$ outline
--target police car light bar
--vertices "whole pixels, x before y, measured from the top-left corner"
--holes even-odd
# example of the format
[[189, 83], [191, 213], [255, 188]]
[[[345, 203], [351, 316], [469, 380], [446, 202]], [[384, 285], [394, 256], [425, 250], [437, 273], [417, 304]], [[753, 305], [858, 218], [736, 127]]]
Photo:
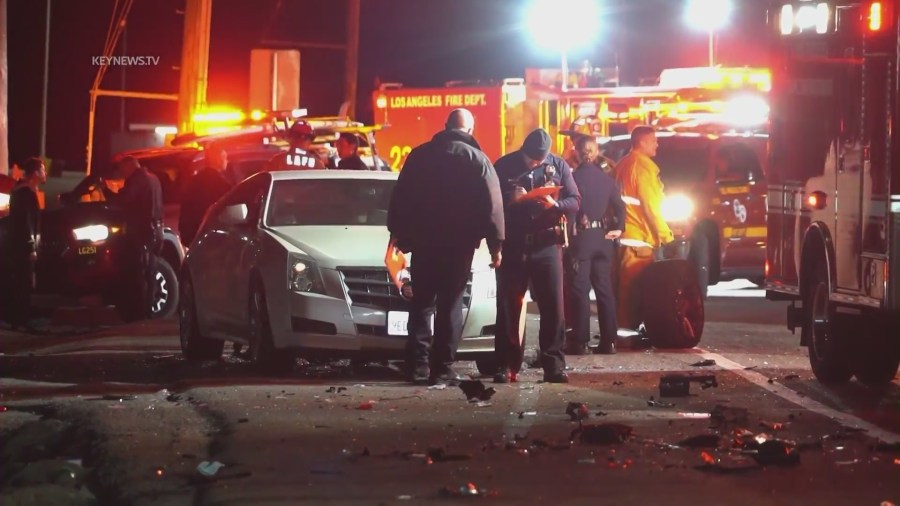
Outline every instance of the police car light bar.
[[814, 30], [818, 34], [824, 34], [828, 32], [832, 23], [831, 9], [827, 3], [822, 2], [814, 4], [810, 3], [799, 5], [784, 4], [781, 9], [779, 23], [780, 31], [782, 35], [790, 35], [796, 33], [808, 33]]

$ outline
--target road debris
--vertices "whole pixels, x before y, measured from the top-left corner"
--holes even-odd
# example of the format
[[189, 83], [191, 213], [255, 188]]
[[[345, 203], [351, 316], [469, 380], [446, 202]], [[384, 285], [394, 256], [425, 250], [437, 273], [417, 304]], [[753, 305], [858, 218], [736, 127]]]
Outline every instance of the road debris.
[[676, 446], [683, 448], [718, 448], [722, 442], [722, 438], [716, 434], [701, 434], [699, 435], [692, 436], [678, 442]]
[[464, 380], [459, 383], [459, 387], [466, 396], [468, 401], [488, 401], [497, 391], [492, 387], [487, 387], [479, 380]]
[[433, 385], [427, 387], [427, 390], [446, 390], [447, 386], [448, 385], [444, 383], [441, 383]]
[[442, 448], [429, 448], [426, 454], [426, 459], [428, 459], [432, 462], [442, 462], [465, 461], [473, 459], [472, 455], [466, 454], [449, 454]]
[[671, 408], [675, 408], [675, 403], [673, 403], [662, 401], [656, 401], [652, 395], [648, 401], [647, 400], [647, 405], [650, 407]]
[[740, 407], [725, 406], [719, 404], [714, 407], [710, 414], [710, 427], [715, 428], [724, 427], [730, 425], [742, 425], [747, 423], [749, 415], [748, 409]]
[[712, 387], [718, 387], [718, 383], [715, 375], [710, 374], [698, 375], [669, 374], [660, 377], [659, 386], [660, 397], [682, 397], [690, 395], [690, 383], [694, 382], [699, 383], [702, 389], [706, 389]]
[[207, 478], [214, 478], [218, 471], [226, 465], [218, 461], [201, 461], [196, 468], [196, 469], [199, 474]]
[[360, 404], [355, 408], [358, 410], [372, 410], [374, 407], [377, 401], [373, 400], [369, 400]]
[[575, 440], [576, 434], [581, 442], [586, 444], [599, 445], [620, 444], [630, 438], [633, 432], [633, 428], [624, 424], [616, 423], [604, 423], [602, 424], [583, 425], [576, 429], [574, 429], [570, 435], [570, 440]]
[[578, 402], [569, 402], [566, 409], [565, 413], [571, 418], [571, 421], [580, 421], [589, 418], [590, 414], [589, 409], [586, 404]]
[[692, 367], [702, 367], [715, 366], [716, 364], [715, 360], [711, 359], [705, 359], [691, 364]]
[[495, 491], [490, 491], [486, 489], [481, 489], [471, 482], [459, 487], [444, 487], [439, 490], [438, 495], [442, 498], [461, 498], [484, 497], [494, 497], [498, 495]]
[[775, 422], [761, 421], [760, 426], [769, 430], [775, 431], [784, 429], [788, 424], [780, 422]]
[[798, 379], [801, 377], [797, 374], [789, 374], [785, 376], [782, 378], [785, 380], [791, 380]]
[[338, 387], [332, 386], [333, 387], [329, 387], [326, 391], [326, 393], [339, 393], [343, 392], [347, 390], [347, 388], [343, 386]]
[[137, 395], [103, 395], [100, 400], [109, 401], [116, 401], [118, 402], [129, 401], [137, 399]]

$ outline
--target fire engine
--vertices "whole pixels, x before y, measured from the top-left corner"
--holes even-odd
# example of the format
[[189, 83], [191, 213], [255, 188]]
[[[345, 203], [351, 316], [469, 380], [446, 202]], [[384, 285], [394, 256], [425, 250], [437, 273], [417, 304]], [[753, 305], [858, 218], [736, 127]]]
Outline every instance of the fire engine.
[[842, 383], [854, 376], [864, 384], [881, 385], [893, 380], [900, 362], [900, 339], [898, 323], [900, 260], [900, 147], [898, 117], [898, 48], [900, 32], [898, 1], [793, 2], [772, 4], [769, 15], [774, 35], [769, 150], [766, 292], [769, 300], [788, 301], [787, 325], [790, 330], [801, 329], [800, 344], [808, 347], [811, 368], [820, 382]]
[[453, 109], [466, 108], [476, 117], [475, 136], [482, 149], [492, 161], [509, 152], [519, 148], [527, 132], [523, 129], [528, 122], [524, 119], [525, 86], [523, 78], [505, 79], [501, 84], [480, 85], [476, 83], [451, 82], [442, 88], [404, 88], [398, 84], [383, 84], [374, 93], [374, 123], [387, 126], [379, 135], [379, 144], [386, 147], [386, 154], [392, 170], [399, 171], [409, 152], [418, 145], [430, 140], [434, 134], [443, 129], [448, 115]]

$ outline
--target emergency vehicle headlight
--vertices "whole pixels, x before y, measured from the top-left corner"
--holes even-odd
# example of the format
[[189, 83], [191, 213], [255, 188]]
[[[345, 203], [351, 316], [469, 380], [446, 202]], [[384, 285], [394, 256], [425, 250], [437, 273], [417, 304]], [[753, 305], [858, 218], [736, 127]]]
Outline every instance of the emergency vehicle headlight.
[[831, 24], [831, 12], [827, 3], [822, 2], [815, 4], [807, 4], [796, 6], [788, 4], [782, 6], [779, 19], [779, 27], [782, 35], [789, 35], [793, 33], [808, 33], [814, 29], [816, 33], [821, 34], [827, 33]]
[[694, 203], [688, 196], [679, 194], [677, 195], [666, 196], [663, 200], [661, 206], [662, 217], [668, 222], [676, 222], [688, 220], [692, 216], [694, 209]]
[[10, 198], [9, 194], [0, 193], [0, 209], [5, 209], [9, 207]]
[[755, 125], [765, 123], [768, 119], [770, 108], [767, 102], [763, 97], [752, 96], [747, 96], [737, 97], [724, 104], [724, 110], [723, 115], [730, 124], [744, 126]]
[[108, 239], [111, 230], [105, 225], [90, 225], [83, 227], [73, 229], [75, 239], [80, 241], [85, 240], [92, 242], [100, 242]]
[[473, 272], [472, 291], [473, 299], [495, 299], [497, 294], [496, 276], [494, 270], [486, 270]]
[[288, 278], [290, 287], [293, 291], [324, 294], [324, 284], [321, 277], [316, 263], [309, 259], [292, 258], [289, 263], [289, 267]]

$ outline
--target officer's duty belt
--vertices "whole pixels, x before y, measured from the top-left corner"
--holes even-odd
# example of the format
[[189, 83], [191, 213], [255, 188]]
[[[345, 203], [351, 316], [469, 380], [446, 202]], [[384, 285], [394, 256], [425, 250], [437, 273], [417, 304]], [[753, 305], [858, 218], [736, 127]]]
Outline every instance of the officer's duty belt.
[[531, 247], [540, 247], [555, 244], [561, 244], [562, 242], [557, 232], [557, 227], [552, 227], [524, 235], [524, 245]]
[[583, 230], [590, 229], [603, 229], [605, 228], [604, 224], [600, 221], [591, 221], [584, 224], [578, 224], [578, 228]]

